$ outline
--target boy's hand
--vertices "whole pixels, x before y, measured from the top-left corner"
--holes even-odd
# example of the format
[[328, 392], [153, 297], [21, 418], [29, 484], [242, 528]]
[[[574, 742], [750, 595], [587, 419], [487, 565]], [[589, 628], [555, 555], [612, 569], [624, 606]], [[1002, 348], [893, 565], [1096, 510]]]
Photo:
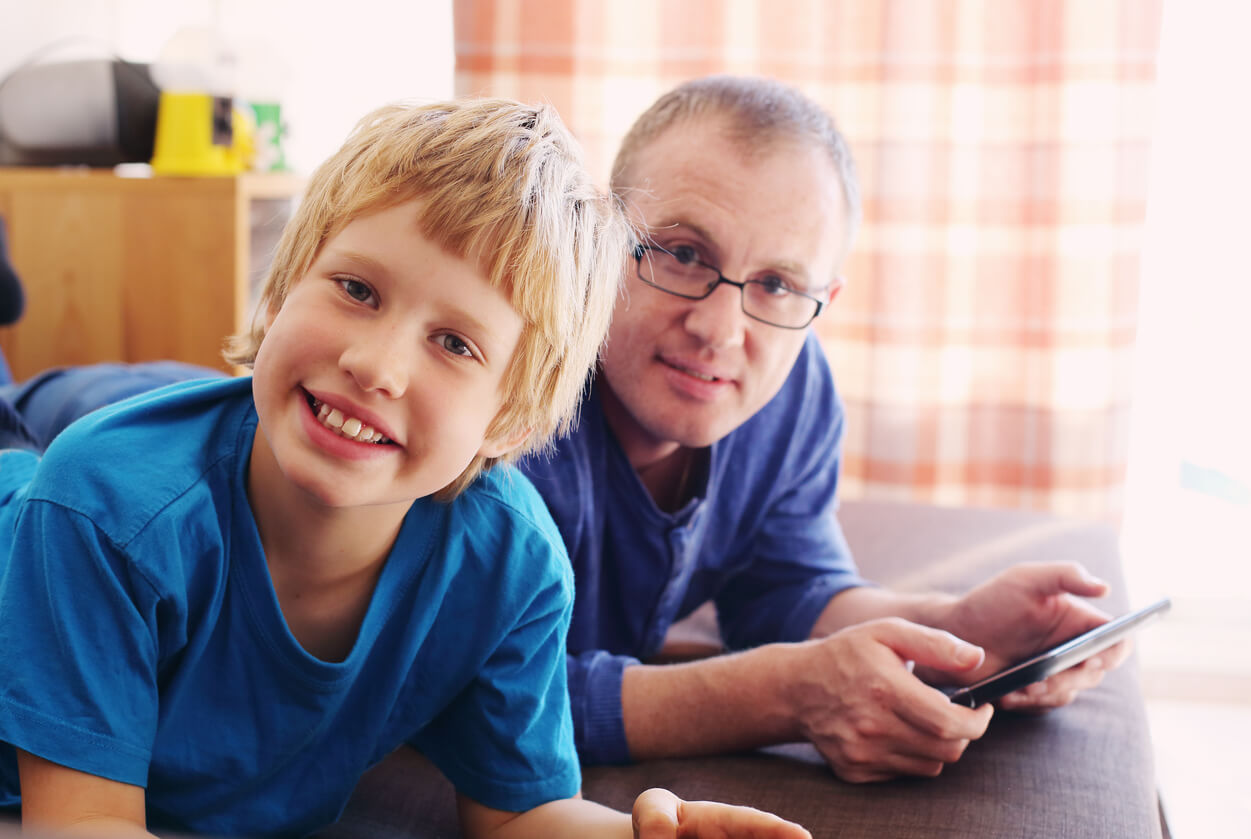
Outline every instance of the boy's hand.
[[711, 802], [686, 802], [667, 790], [654, 788], [642, 793], [635, 801], [632, 814], [634, 836], [638, 839], [696, 839], [700, 837], [722, 839], [811, 839], [809, 832], [798, 825], [784, 820], [775, 815], [751, 808]]

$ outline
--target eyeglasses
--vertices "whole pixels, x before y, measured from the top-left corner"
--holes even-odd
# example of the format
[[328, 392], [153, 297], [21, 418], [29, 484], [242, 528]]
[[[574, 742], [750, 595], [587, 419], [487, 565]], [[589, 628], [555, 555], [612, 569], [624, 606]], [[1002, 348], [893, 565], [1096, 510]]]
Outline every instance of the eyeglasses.
[[693, 248], [684, 245], [676, 247], [671, 251], [656, 245], [636, 245], [634, 255], [638, 265], [638, 277], [647, 284], [667, 293], [690, 300], [704, 300], [721, 284], [727, 284], [740, 289], [742, 312], [753, 319], [785, 329], [803, 329], [822, 311], [825, 302], [813, 296], [786, 286], [780, 277], [771, 275], [739, 282], [721, 275], [720, 269], [700, 260]]

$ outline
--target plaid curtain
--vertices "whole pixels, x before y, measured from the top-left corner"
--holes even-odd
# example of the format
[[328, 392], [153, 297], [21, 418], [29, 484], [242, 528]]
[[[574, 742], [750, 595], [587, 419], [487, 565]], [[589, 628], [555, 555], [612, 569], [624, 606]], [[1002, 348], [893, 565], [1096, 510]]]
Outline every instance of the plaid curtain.
[[1029, 508], [1112, 519], [1120, 514], [1126, 469], [1133, 352], [1137, 322], [1140, 238], [1145, 214], [1152, 99], [1162, 0], [455, 0], [456, 91], [553, 103], [583, 142], [591, 169], [605, 184], [616, 144], [634, 118], [660, 93], [686, 78], [717, 72], [765, 74], [793, 83], [831, 110], [851, 143], [863, 182], [865, 220], [846, 270], [848, 285], [817, 324], [848, 408], [843, 497], [892, 498], [946, 504]]

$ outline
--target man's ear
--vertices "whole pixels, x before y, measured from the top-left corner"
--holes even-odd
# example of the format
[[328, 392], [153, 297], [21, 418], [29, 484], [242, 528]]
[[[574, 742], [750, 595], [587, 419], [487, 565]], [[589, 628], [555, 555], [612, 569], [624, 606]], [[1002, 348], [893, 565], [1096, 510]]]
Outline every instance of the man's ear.
[[840, 275], [835, 278], [825, 290], [824, 295], [824, 305], [829, 305], [841, 290], [845, 284], [845, 279]]
[[477, 454], [486, 458], [497, 458], [502, 457], [521, 446], [531, 436], [533, 429], [526, 427], [510, 435], [496, 438], [487, 438]]

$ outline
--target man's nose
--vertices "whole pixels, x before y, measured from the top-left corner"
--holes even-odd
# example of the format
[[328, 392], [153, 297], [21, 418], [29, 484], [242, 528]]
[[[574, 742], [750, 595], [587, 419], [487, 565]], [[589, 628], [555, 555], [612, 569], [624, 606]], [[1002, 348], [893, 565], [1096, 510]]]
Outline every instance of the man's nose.
[[742, 293], [739, 287], [722, 282], [707, 298], [692, 303], [684, 322], [685, 328], [705, 345], [715, 349], [735, 348], [742, 345], [746, 327], [746, 317], [742, 310]]
[[379, 392], [391, 398], [399, 398], [406, 392], [412, 364], [418, 348], [408, 330], [392, 325], [379, 325], [356, 336], [341, 355], [340, 365], [355, 381], [362, 390]]

